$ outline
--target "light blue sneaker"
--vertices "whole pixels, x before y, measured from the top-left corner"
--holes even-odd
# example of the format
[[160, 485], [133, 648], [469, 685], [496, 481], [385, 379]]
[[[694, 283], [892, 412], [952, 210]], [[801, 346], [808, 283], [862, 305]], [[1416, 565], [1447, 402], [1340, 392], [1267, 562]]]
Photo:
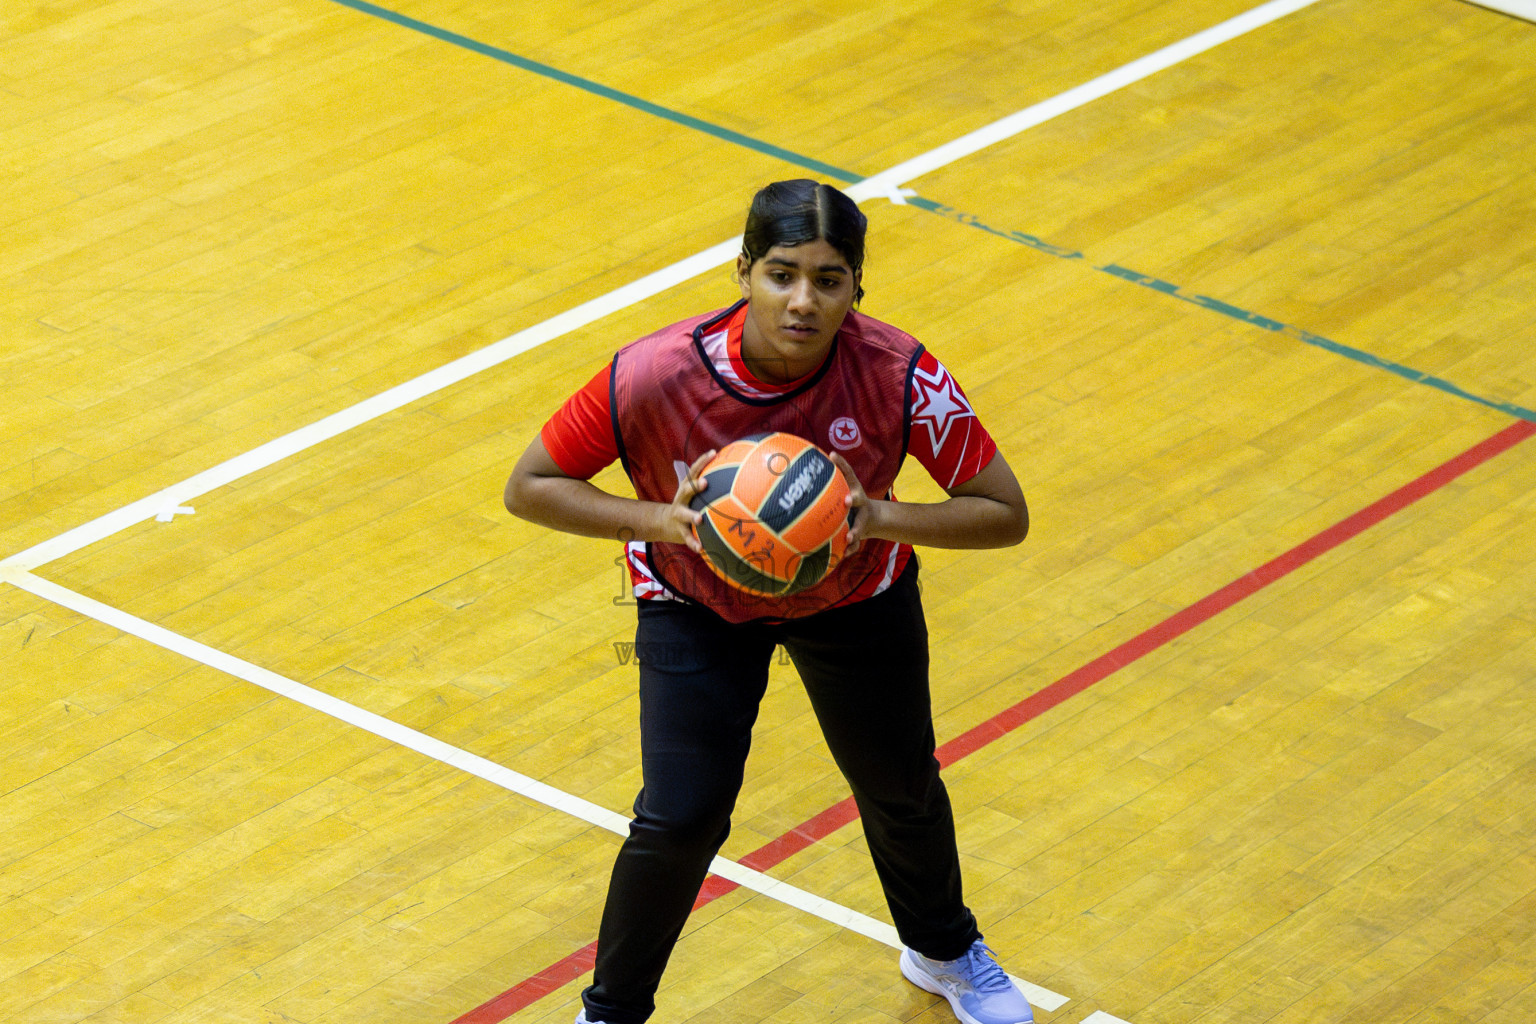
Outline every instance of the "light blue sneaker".
[[919, 988], [947, 998], [961, 1024], [1032, 1024], [1034, 1019], [1029, 1003], [997, 961], [992, 952], [979, 938], [962, 958], [950, 961], [932, 961], [907, 947], [900, 956], [900, 968], [904, 977]]

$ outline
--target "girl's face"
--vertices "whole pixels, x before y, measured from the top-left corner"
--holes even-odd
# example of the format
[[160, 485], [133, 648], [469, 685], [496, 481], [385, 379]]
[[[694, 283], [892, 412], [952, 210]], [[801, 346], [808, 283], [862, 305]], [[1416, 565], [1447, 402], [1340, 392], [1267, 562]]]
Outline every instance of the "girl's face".
[[793, 381], [815, 370], [823, 361], [852, 303], [861, 276], [852, 271], [843, 255], [827, 242], [820, 239], [793, 246], [775, 246], [748, 268], [745, 255], [738, 257], [738, 273], [742, 295], [749, 303], [742, 341], [742, 355], [750, 370], [763, 381], [777, 383]]

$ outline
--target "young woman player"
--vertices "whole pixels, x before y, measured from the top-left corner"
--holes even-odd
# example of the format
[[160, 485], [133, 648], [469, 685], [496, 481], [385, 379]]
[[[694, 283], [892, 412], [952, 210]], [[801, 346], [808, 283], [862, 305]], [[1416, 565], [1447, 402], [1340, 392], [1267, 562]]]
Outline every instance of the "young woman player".
[[[945, 997], [965, 1024], [1019, 1024], [1033, 1019], [1028, 1003], [995, 961], [963, 899], [951, 806], [939, 774], [929, 696], [927, 635], [911, 544], [964, 548], [1007, 547], [1024, 539], [1029, 519], [1018, 481], [945, 367], [906, 333], [852, 310], [861, 297], [866, 219], [849, 197], [826, 184], [797, 180], [769, 184], [753, 198], [738, 262], [741, 302], [682, 322], [630, 344], [552, 417], [518, 462], [506, 486], [505, 505], [516, 516], [577, 535], [625, 538], [636, 598], [643, 782], [628, 837], [618, 854], [600, 927], [594, 977], [577, 1024], [642, 1024], [652, 1013], [659, 980], [715, 853], [726, 838], [774, 648], [782, 643], [799, 671], [828, 746], [856, 797], [872, 859], [902, 941], [901, 971], [913, 984]], [[786, 598], [760, 597], [729, 587], [703, 564], [689, 501], [702, 490], [699, 475], [716, 450], [739, 437], [774, 430], [795, 434], [828, 450], [850, 484], [850, 552], [819, 584]], [[937, 504], [896, 502], [890, 488], [910, 452], [950, 496]], [[619, 458], [639, 497], [611, 495], [588, 479]]]

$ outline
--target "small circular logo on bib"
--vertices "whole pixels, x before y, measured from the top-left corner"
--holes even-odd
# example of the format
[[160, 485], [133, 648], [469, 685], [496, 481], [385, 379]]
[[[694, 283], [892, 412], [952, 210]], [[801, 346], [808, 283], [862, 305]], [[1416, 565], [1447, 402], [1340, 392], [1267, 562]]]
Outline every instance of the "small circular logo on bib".
[[845, 451], [859, 446], [862, 441], [861, 433], [857, 424], [852, 418], [844, 416], [836, 419], [831, 423], [829, 430], [829, 439], [834, 448]]

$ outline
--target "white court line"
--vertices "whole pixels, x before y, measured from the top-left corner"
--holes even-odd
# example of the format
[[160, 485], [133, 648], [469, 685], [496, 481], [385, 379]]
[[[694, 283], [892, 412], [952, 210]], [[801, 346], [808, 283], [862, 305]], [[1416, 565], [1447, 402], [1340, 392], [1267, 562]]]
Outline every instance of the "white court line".
[[848, 187], [847, 193], [857, 200], [888, 195], [908, 181], [938, 169], [1064, 113], [1112, 93], [1199, 54], [1313, 4], [1319, 0], [1274, 0], [1138, 59], [1065, 92], [1020, 111]]
[[[733, 259], [741, 247], [739, 236], [709, 248], [429, 372], [276, 439], [171, 486], [3, 559], [0, 566], [33, 570], [137, 524], [187, 506], [195, 498], [499, 364], [515, 356], [635, 304]], [[882, 196], [901, 201], [901, 184], [951, 163], [1312, 4], [1319, 0], [1274, 0], [1078, 86], [854, 184], [845, 190], [858, 202]]]
[[1536, 22], [1536, 0], [1468, 0], [1473, 4], [1534, 22]]
[[641, 278], [483, 348], [273, 440], [164, 489], [0, 561], [0, 566], [30, 571], [148, 519], [186, 507], [193, 499], [463, 380], [661, 292], [734, 258], [740, 247], [739, 236]]
[[[19, 569], [0, 567], [0, 579], [32, 594], [195, 661], [278, 694], [352, 726], [412, 750], [543, 805], [622, 836], [628, 834], [629, 818], [617, 813], [271, 671], [218, 650]], [[763, 873], [717, 856], [710, 865], [711, 872], [784, 904], [897, 949], [905, 948], [892, 926]], [[1015, 978], [1031, 1003], [1051, 1011], [1068, 1003], [1067, 997], [1024, 980]]]

